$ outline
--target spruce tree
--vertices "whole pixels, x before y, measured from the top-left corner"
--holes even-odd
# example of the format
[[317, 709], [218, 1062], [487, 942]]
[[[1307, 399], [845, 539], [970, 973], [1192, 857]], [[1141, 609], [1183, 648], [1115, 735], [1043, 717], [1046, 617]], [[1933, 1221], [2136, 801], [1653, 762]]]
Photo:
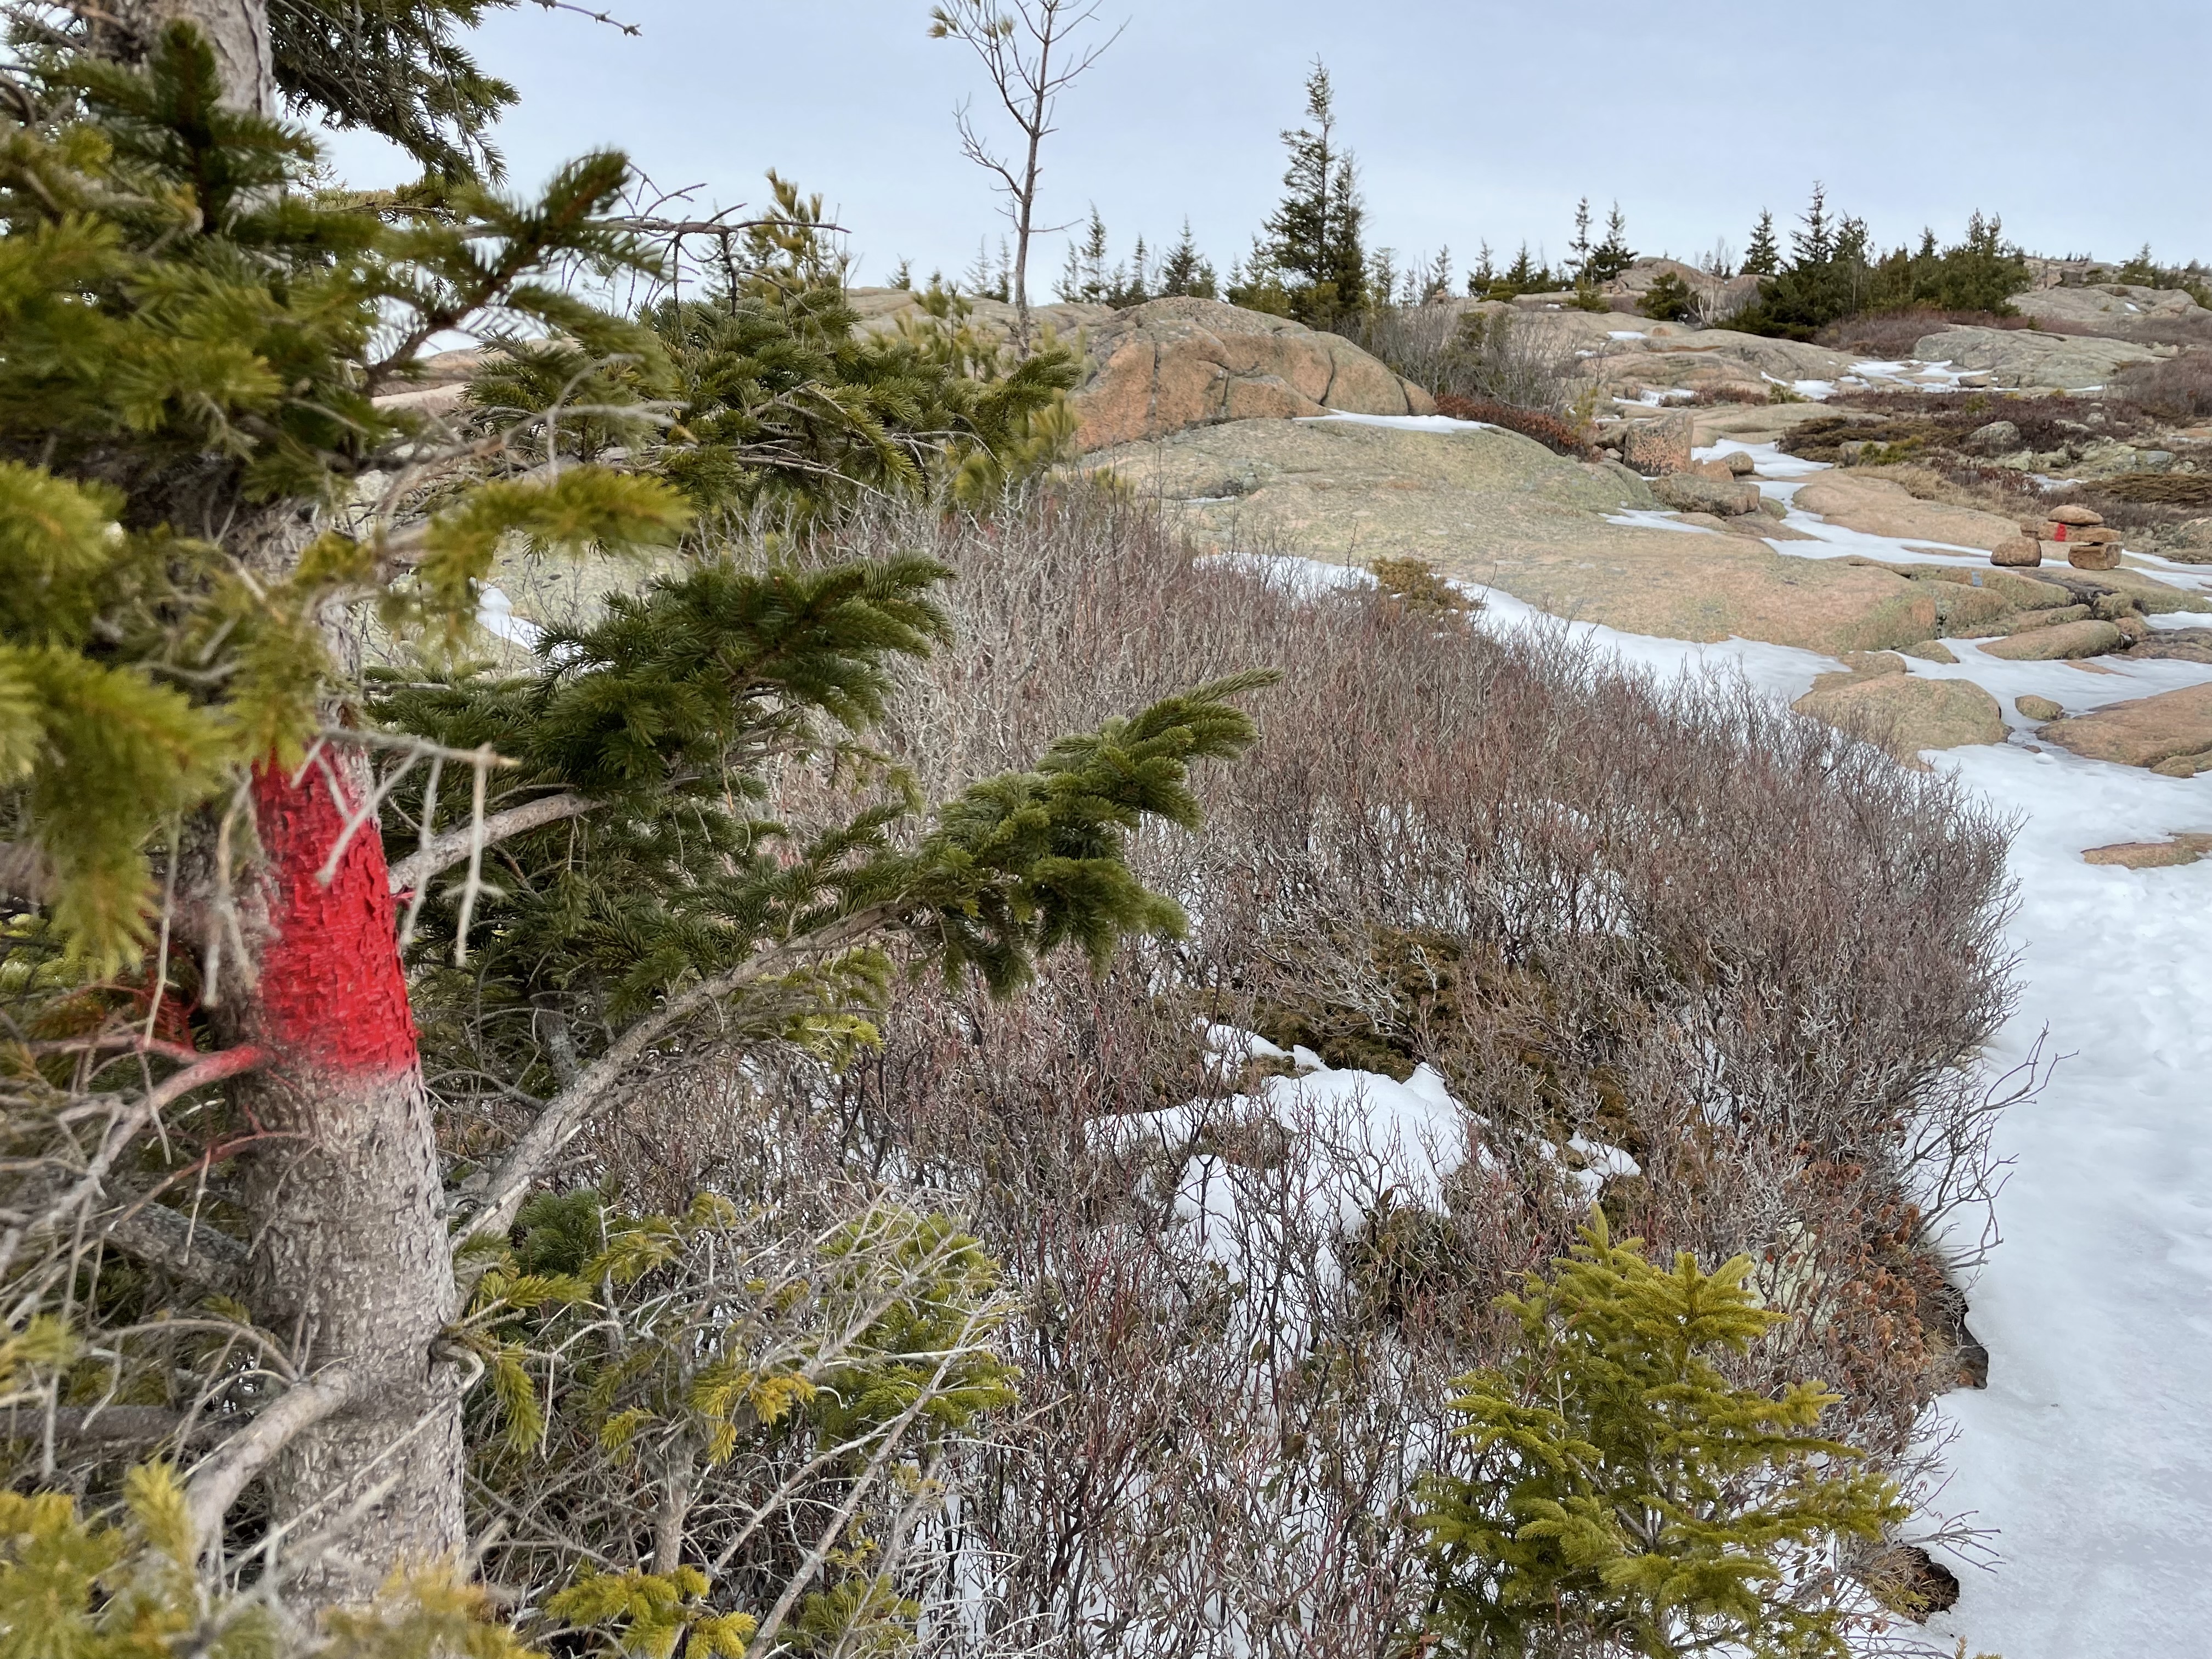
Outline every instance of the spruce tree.
[[1494, 254], [1486, 238], [1480, 243], [1476, 264], [1468, 275], [1467, 287], [1468, 295], [1479, 298], [1487, 297], [1500, 279], [1494, 267]]
[[1633, 264], [1638, 255], [1626, 243], [1624, 216], [1617, 202], [1613, 204], [1608, 217], [1605, 239], [1589, 255], [1585, 268], [1589, 281], [1601, 284], [1619, 276]]
[[1581, 281], [1586, 274], [1593, 249], [1589, 238], [1591, 216], [1589, 198], [1585, 196], [1579, 200], [1576, 210], [1573, 234], [1568, 245], [1570, 267], [1577, 280]]
[[1326, 67], [1317, 58], [1306, 83], [1308, 125], [1280, 134], [1291, 158], [1283, 179], [1288, 193], [1265, 226], [1266, 261], [1289, 295], [1292, 316], [1322, 327], [1334, 316], [1356, 310], [1364, 300], [1365, 259], [1362, 239], [1363, 210], [1353, 158], [1335, 144], [1333, 90]]
[[1070, 243], [1055, 293], [1063, 302], [1103, 303], [1110, 287], [1108, 263], [1109, 256], [1109, 232], [1095, 203], [1091, 205], [1088, 221], [1081, 240]]
[[1211, 299], [1216, 296], [1217, 281], [1213, 267], [1200, 255], [1194, 244], [1188, 217], [1185, 218], [1179, 239], [1159, 266], [1156, 286], [1158, 295], [1195, 297]]
[[[896, 667], [943, 634], [927, 563], [736, 566], [721, 555], [723, 514], [859, 489], [985, 483], [1050, 449], [1070, 360], [1039, 353], [1010, 371], [950, 307], [892, 340], [857, 341], [813, 204], [787, 190], [711, 295], [623, 319], [577, 297], [568, 276], [653, 277], [662, 257], [617, 220], [629, 169], [617, 154], [586, 156], [526, 201], [464, 180], [403, 207], [319, 190], [313, 146], [182, 21], [162, 29], [138, 69], [64, 52], [33, 67], [40, 117], [0, 144], [0, 734], [13, 921], [3, 987], [15, 1030], [65, 1032], [71, 1060], [8, 1081], [9, 1291], [51, 1324], [41, 1397], [127, 1385], [149, 1408], [142, 1445], [207, 1451], [182, 1498], [194, 1554], [274, 1551], [319, 1528], [326, 1544], [288, 1583], [309, 1599], [365, 1595], [398, 1564], [463, 1553], [463, 1406], [478, 1368], [454, 1333], [476, 1279], [565, 1144], [670, 1047], [841, 1028], [863, 1017], [892, 946], [1005, 990], [1062, 945], [1102, 959], [1126, 934], [1174, 931], [1180, 915], [1128, 870], [1125, 839], [1146, 822], [1192, 820], [1188, 767], [1249, 741], [1225, 683], [1146, 709], [939, 804], [865, 748]], [[468, 660], [483, 586], [503, 547], [613, 560], [652, 551], [662, 574], [504, 672]], [[422, 1060], [459, 1041], [510, 1115], [473, 1188], [447, 1191]], [[508, 331], [454, 424], [376, 399], [411, 383], [432, 341], [496, 324]], [[843, 821], [804, 836], [764, 817], [765, 769], [813, 757], [855, 781]], [[184, 1285], [221, 1340], [144, 1348], [107, 1335], [173, 1311]], [[78, 1473], [112, 1464], [113, 1444], [71, 1447], [67, 1413], [46, 1425]], [[78, 1294], [96, 1248], [137, 1263]]]
[[1441, 247], [1428, 264], [1422, 276], [1420, 299], [1425, 303], [1449, 297], [1451, 291], [1453, 268], [1450, 250], [1447, 245]]
[[1779, 269], [1780, 252], [1774, 231], [1772, 216], [1770, 210], [1762, 210], [1739, 268], [1742, 275], [1768, 276], [1776, 275]]
[[1456, 1409], [1472, 1468], [1430, 1477], [1419, 1522], [1433, 1542], [1443, 1651], [1474, 1656], [1623, 1651], [1656, 1659], [1738, 1649], [1783, 1659], [1848, 1659], [1850, 1621], [1839, 1597], [1838, 1541], [1875, 1539], [1907, 1513], [1888, 1480], [1853, 1468], [1860, 1454], [1816, 1432], [1821, 1415], [1838, 1397], [1803, 1381], [1773, 1396], [1732, 1384], [1714, 1361], [1742, 1354], [1786, 1316], [1761, 1307], [1747, 1285], [1753, 1261], [1740, 1255], [1708, 1275], [1685, 1253], [1667, 1270], [1644, 1258], [1638, 1239], [1614, 1243], [1599, 1213], [1569, 1255], [1499, 1302], [1519, 1331], [1504, 1364], [1464, 1378]]
[[[265, 29], [267, 76], [286, 110], [332, 129], [368, 131], [392, 141], [431, 173], [457, 179], [479, 173], [497, 179], [501, 159], [489, 138], [490, 128], [517, 98], [512, 84], [484, 72], [459, 37], [494, 11], [514, 9], [521, 0], [289, 0], [253, 21]], [[155, 0], [118, 0], [109, 6], [61, 9], [9, 7], [9, 22], [18, 44], [37, 50], [89, 50], [119, 61], [140, 62], [154, 48], [161, 24], [179, 9]]]
[[1824, 184], [1815, 180], [1808, 209], [1801, 217], [1801, 228], [1792, 232], [1792, 268], [1805, 268], [1826, 264], [1834, 256], [1834, 226], [1826, 208]]

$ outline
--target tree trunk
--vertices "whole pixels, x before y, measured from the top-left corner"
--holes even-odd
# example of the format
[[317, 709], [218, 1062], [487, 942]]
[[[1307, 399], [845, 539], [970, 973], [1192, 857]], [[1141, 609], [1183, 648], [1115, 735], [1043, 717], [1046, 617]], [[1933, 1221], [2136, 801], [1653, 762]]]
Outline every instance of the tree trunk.
[[252, 1224], [247, 1297], [258, 1320], [289, 1343], [302, 1372], [343, 1365], [357, 1384], [348, 1405], [299, 1433], [263, 1477], [288, 1545], [334, 1528], [331, 1553], [307, 1568], [301, 1585], [308, 1596], [359, 1599], [400, 1561], [455, 1555], [464, 1544], [459, 1377], [432, 1353], [453, 1293], [439, 1164], [394, 927], [385, 854], [374, 821], [356, 832], [327, 885], [316, 878], [368, 783], [358, 754], [328, 749], [300, 780], [267, 766], [256, 773], [252, 798], [262, 852], [257, 976], [251, 990], [226, 997], [225, 1023], [276, 1058], [268, 1071], [235, 1085], [234, 1099], [265, 1139], [242, 1165], [240, 1197]]
[[115, 0], [111, 11], [122, 33], [124, 51], [132, 58], [139, 57], [159, 30], [173, 21], [185, 21], [197, 25], [210, 42], [224, 88], [224, 101], [234, 107], [271, 117], [278, 112], [266, 0]]
[[[395, 929], [386, 856], [374, 820], [356, 832], [327, 884], [316, 878], [368, 784], [368, 766], [356, 750], [327, 747], [301, 778], [265, 764], [255, 773], [252, 797], [261, 858], [245, 908], [254, 962], [244, 988], [228, 974], [217, 1024], [227, 1040], [255, 1043], [274, 1057], [265, 1071], [233, 1085], [234, 1104], [257, 1132], [256, 1148], [240, 1161], [239, 1196], [251, 1226], [245, 1296], [256, 1320], [289, 1346], [301, 1374], [343, 1371], [351, 1384], [344, 1403], [298, 1431], [260, 1474], [297, 1593], [309, 1601], [366, 1599], [399, 1564], [457, 1555], [465, 1546], [459, 1376], [432, 1353], [453, 1297], [441, 1172]], [[212, 46], [228, 105], [268, 116], [278, 113], [266, 0], [118, 0], [111, 13], [123, 54], [137, 57], [161, 27], [179, 19], [197, 25]], [[240, 526], [225, 538], [248, 565], [281, 580], [291, 568], [307, 526], [281, 510], [273, 521]], [[335, 627], [328, 638], [343, 663], [356, 653]]]

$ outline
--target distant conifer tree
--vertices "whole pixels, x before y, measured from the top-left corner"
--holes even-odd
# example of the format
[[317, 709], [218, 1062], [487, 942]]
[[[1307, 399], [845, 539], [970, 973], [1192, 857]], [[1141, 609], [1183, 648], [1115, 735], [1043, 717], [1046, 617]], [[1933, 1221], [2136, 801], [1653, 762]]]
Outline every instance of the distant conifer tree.
[[1762, 210], [1739, 268], [1742, 275], [1768, 276], [1775, 276], [1779, 270], [1780, 251], [1775, 234], [1771, 211]]
[[1181, 236], [1162, 263], [1158, 272], [1156, 289], [1160, 296], [1181, 296], [1212, 299], [1217, 296], [1217, 277], [1212, 265], [1200, 254], [1194, 240], [1188, 217], [1184, 218]]
[[1358, 310], [1364, 298], [1366, 261], [1363, 243], [1364, 212], [1354, 158], [1336, 144], [1333, 88], [1326, 67], [1317, 58], [1306, 84], [1308, 125], [1281, 133], [1291, 160], [1283, 179], [1288, 192], [1265, 227], [1266, 259], [1288, 295], [1292, 316], [1323, 326], [1336, 316]]

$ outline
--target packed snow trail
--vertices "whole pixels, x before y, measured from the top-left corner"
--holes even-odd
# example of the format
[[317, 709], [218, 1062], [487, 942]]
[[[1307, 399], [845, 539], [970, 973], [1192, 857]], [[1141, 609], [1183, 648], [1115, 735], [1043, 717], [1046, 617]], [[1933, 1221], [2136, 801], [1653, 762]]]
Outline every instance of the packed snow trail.
[[[1970, 1328], [1990, 1354], [1988, 1389], [1951, 1393], [1936, 1407], [1937, 1431], [1955, 1430], [1938, 1508], [1990, 1530], [1994, 1560], [1953, 1559], [1963, 1589], [1958, 1607], [1926, 1627], [1931, 1640], [2013, 1659], [2173, 1659], [2212, 1654], [2212, 858], [2185, 866], [2135, 870], [2083, 863], [2084, 848], [2212, 830], [2212, 772], [2183, 781], [2039, 745], [2014, 699], [2039, 694], [2075, 712], [2212, 680], [2212, 666], [2169, 660], [2100, 659], [2099, 674], [2062, 662], [2006, 662], [1954, 639], [1955, 665], [1907, 659], [1913, 675], [1972, 678], [1996, 697], [2012, 732], [2008, 743], [1924, 753], [2019, 825], [2009, 866], [2020, 890], [2008, 938], [2019, 953], [2019, 1005], [1987, 1056], [1993, 1078], [2041, 1053], [2056, 1062], [2043, 1089], [2001, 1120], [1995, 1150], [2008, 1166], [1996, 1210], [2002, 1240], [1967, 1286]], [[1574, 623], [1571, 632], [1660, 675], [1732, 666], [1759, 690], [1790, 702], [1843, 664], [1802, 649], [1736, 639], [1702, 645]], [[1815, 538], [1768, 543], [1784, 556], [1988, 568], [1987, 554], [1867, 534], [1830, 524], [1791, 505], [1786, 522]], [[1786, 502], [1821, 465], [1782, 454], [1773, 445], [1728, 442], [1697, 452], [1701, 459], [1741, 448], [1754, 455], [1763, 491]], [[1461, 584], [1486, 600], [1481, 625], [1504, 632], [1542, 621], [1542, 613], [1501, 592]], [[1294, 560], [1253, 559], [1321, 586], [1368, 580], [1361, 571]], [[2212, 594], [2212, 568], [2138, 559], [2172, 586]], [[2202, 624], [2203, 617], [2175, 615], [2151, 625]], [[1648, 514], [1668, 528], [1718, 534]]]
[[[1956, 665], [1907, 660], [1912, 674], [1973, 679], [1996, 697], [2014, 730], [2010, 742], [1926, 754], [2020, 824], [2009, 865], [2020, 892], [2008, 935], [2020, 954], [2020, 1003], [1989, 1056], [1996, 1071], [2026, 1063], [2041, 1036], [2057, 1064], [2045, 1087], [2001, 1121], [1995, 1148], [2009, 1166], [1996, 1210], [2003, 1240], [1968, 1287], [1971, 1328], [1991, 1355], [1988, 1389], [1951, 1393], [1937, 1407], [1939, 1421], [1956, 1428], [1942, 1506], [1995, 1529], [1993, 1566], [1957, 1560], [1962, 1598], [1929, 1634], [2010, 1659], [2094, 1659], [2212, 1653], [2212, 863], [2140, 870], [2084, 864], [2083, 848], [2212, 830], [2212, 774], [2177, 780], [2035, 744], [2014, 700], [2045, 695], [2074, 712], [2212, 680], [2204, 665], [2104, 658], [2098, 675], [2061, 663], [2007, 663], [1955, 640]], [[1819, 539], [1769, 543], [1783, 555], [1987, 567], [1976, 550], [1949, 554], [1832, 526], [1792, 507], [1787, 522]], [[1734, 641], [1753, 681], [1788, 696], [1830, 664], [1811, 653]], [[1699, 456], [1748, 447], [1771, 495], [1788, 501], [1816, 467], [1762, 446], [1725, 444]], [[2212, 592], [2212, 571], [2156, 561], [2156, 574], [2176, 586]], [[1671, 642], [1622, 641], [1638, 660], [1663, 660]]]

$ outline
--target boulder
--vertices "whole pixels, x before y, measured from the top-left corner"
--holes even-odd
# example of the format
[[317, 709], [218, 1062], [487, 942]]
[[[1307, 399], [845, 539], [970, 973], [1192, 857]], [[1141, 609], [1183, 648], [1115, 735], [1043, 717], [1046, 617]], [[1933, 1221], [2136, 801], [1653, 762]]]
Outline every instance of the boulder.
[[2017, 712], [2026, 718], [2039, 722], [2044, 722], [2061, 718], [2063, 714], [2063, 706], [2051, 698], [2031, 695], [2024, 695], [2015, 699], [2014, 706]]
[[1675, 471], [1656, 479], [1651, 485], [1652, 493], [1668, 507], [1681, 512], [1713, 514], [1724, 518], [1757, 512], [1761, 498], [1756, 485], [1731, 479], [1723, 480], [1698, 473]]
[[[2145, 635], [2130, 647], [2130, 658], [2180, 660], [2212, 665], [2212, 628], [2149, 630], [2146, 626]], [[2124, 618], [2114, 618], [2117, 626], [2127, 627]]]
[[1641, 474], [1654, 477], [1689, 471], [1694, 426], [1689, 415], [1679, 411], [1629, 423], [1620, 433], [1622, 463]]
[[2007, 732], [2001, 708], [1989, 692], [1967, 679], [1918, 678], [1905, 672], [1875, 671], [1819, 676], [1812, 690], [1793, 705], [1796, 710], [1876, 743], [1908, 766], [1921, 767], [1920, 750], [2005, 742]]
[[2089, 618], [2020, 632], [1984, 644], [1980, 648], [1988, 655], [2013, 661], [2048, 661], [2093, 657], [2119, 648], [2125, 639], [2119, 628], [2110, 623]]
[[2120, 565], [2122, 550], [2118, 543], [2086, 543], [2070, 540], [2064, 543], [2043, 543], [2040, 550], [2055, 556], [2062, 552], [2068, 562], [2076, 568], [2101, 571], [2115, 569]]
[[1757, 466], [1756, 458], [1744, 451], [1735, 449], [1717, 459], [1733, 477], [1746, 477], [1755, 474]]
[[2084, 757], [2146, 768], [2212, 751], [2212, 683], [2110, 705], [2081, 715], [2055, 721], [2043, 728], [2039, 736]]
[[2063, 504], [2055, 507], [2046, 515], [2049, 522], [2070, 526], [2102, 526], [2103, 518], [2094, 510], [2077, 504]]
[[2190, 865], [2212, 854], [2212, 834], [2182, 833], [2166, 842], [2115, 843], [2084, 850], [2081, 855], [2084, 862], [2099, 866], [2114, 866], [2133, 869], [2171, 867]]
[[[2015, 634], [2045, 627], [2057, 626], [2080, 621], [2091, 616], [2091, 608], [2086, 605], [2075, 605], [2027, 612], [2011, 618], [2008, 632]], [[2104, 620], [2118, 622], [2114, 617], [2100, 617]]]
[[2154, 361], [2158, 354], [2147, 346], [2107, 338], [2044, 333], [2037, 331], [1954, 326], [1922, 337], [1914, 347], [1913, 356], [1930, 362], [1945, 362], [1987, 374], [1993, 384], [2004, 386], [2081, 390], [2106, 386], [2124, 367]]
[[1186, 428], [1225, 421], [1320, 415], [1328, 411], [1387, 416], [1434, 414], [1431, 398], [1340, 335], [1315, 331], [1287, 319], [1206, 300], [1179, 297], [1150, 301], [1091, 323], [1085, 337], [1087, 373], [1071, 398], [1079, 418], [1078, 447], [1085, 452], [1164, 436]]
[[1986, 455], [2008, 454], [2021, 447], [2021, 436], [2019, 426], [2009, 421], [2000, 420], [1988, 423], [1976, 429], [1966, 437], [1962, 447], [1969, 452]]
[[1956, 665], [1959, 659], [1954, 652], [1939, 639], [1929, 639], [1897, 647], [1904, 654], [1919, 659], [1948, 665]]
[[1990, 561], [1993, 565], [2002, 567], [2031, 568], [2040, 566], [2042, 559], [2041, 544], [2036, 538], [2022, 535], [2010, 538], [1990, 550]]
[[1976, 509], [1918, 499], [1893, 480], [1832, 471], [1820, 474], [1797, 491], [1795, 505], [1852, 530], [1905, 540], [1968, 548], [1987, 552], [2014, 539], [2020, 532], [2013, 521]]

